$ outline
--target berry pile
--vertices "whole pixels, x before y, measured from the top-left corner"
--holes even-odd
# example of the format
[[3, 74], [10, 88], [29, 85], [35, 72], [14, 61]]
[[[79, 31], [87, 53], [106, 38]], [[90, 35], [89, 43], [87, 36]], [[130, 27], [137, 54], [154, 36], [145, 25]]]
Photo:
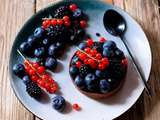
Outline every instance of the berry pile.
[[[93, 48], [92, 50], [92, 48], [94, 44], [93, 40], [89, 39], [86, 41], [86, 43], [84, 51], [82, 50], [77, 51], [76, 54], [81, 61], [86, 65], [88, 65], [92, 68], [94, 69], [98, 68], [99, 70], [103, 70], [109, 65], [109, 61], [107, 57], [102, 57], [101, 53], [97, 51], [97, 48]], [[76, 64], [77, 67], [80, 67], [81, 66], [81, 62], [79, 61], [77, 61]], [[80, 45], [81, 49], [83, 49], [81, 43]]]
[[[80, 40], [82, 40], [85, 36], [85, 29], [87, 26], [87, 18], [86, 16], [81, 9], [80, 10], [76, 4], [70, 4], [72, 5], [67, 5], [61, 6], [54, 11], [50, 18], [42, 18], [42, 25], [38, 27], [34, 30], [33, 34], [28, 37], [27, 40], [20, 44], [19, 49], [17, 50], [24, 60], [24, 64], [16, 64], [13, 66], [13, 70], [14, 74], [22, 79], [26, 86], [26, 92], [32, 97], [36, 98], [36, 99], [41, 97], [42, 95], [42, 90], [44, 90], [50, 93], [54, 93], [58, 90], [58, 86], [57, 84], [46, 71], [47, 69], [53, 71], [56, 69], [58, 63], [57, 60], [63, 53], [64, 49], [65, 48], [67, 44], [72, 44], [76, 43]], [[57, 110], [62, 112], [65, 106], [65, 99], [61, 96], [56, 96], [53, 100], [53, 107]], [[25, 57], [29, 57], [30, 58], [35, 59], [36, 62], [32, 62], [25, 58]], [[86, 67], [82, 68], [81, 69], [81, 70], [86, 69]]]
[[45, 67], [41, 66], [37, 63], [33, 63], [27, 60], [24, 62], [25, 68], [25, 70], [26, 72], [29, 76], [33, 82], [38, 83], [36, 84], [50, 93], [55, 93], [57, 91], [58, 87], [57, 83], [49, 76], [50, 75], [46, 73]]
[[112, 91], [116, 88], [118, 87], [122, 80], [125, 76], [127, 68], [127, 64], [128, 64], [127, 60], [124, 55], [124, 54], [116, 45], [113, 41], [106, 41], [106, 39], [102, 37], [100, 37], [99, 42], [95, 42], [91, 39], [90, 38], [84, 42], [79, 44], [78, 50], [77, 51], [72, 58], [70, 64], [70, 69], [69, 71], [71, 76], [74, 81], [75, 85], [82, 90], [90, 92], [99, 93], [107, 93]]
[[31, 80], [30, 76], [26, 73], [25, 68], [23, 64], [15, 64], [13, 67], [13, 71], [15, 75], [21, 78], [26, 86], [26, 92], [32, 97], [37, 99], [41, 97], [42, 93], [42, 91], [40, 87], [34, 82]]
[[35, 62], [36, 63], [32, 62], [28, 61], [30, 60], [26, 60], [24, 61], [24, 65], [22, 64], [16, 64], [13, 66], [13, 70], [14, 74], [22, 79], [26, 86], [26, 90], [31, 97], [39, 98], [36, 96], [40, 96], [42, 92], [41, 93], [41, 88], [46, 90], [47, 92], [51, 93], [51, 94], [56, 92], [58, 90], [58, 86], [57, 84], [46, 71], [45, 67], [42, 66]]
[[56, 9], [53, 15], [52, 14], [53, 18], [43, 18], [42, 22], [42, 26], [36, 28], [32, 35], [29, 36], [27, 40], [20, 45], [19, 49], [24, 55], [28, 57], [35, 58], [37, 62], [52, 71], [54, 71], [57, 65], [57, 60], [60, 55], [62, 55], [66, 45], [75, 43], [82, 39], [85, 35], [85, 31], [84, 29], [87, 25], [87, 19], [85, 14], [80, 10], [76, 4], [72, 4], [70, 5], [60, 6], [60, 7]]

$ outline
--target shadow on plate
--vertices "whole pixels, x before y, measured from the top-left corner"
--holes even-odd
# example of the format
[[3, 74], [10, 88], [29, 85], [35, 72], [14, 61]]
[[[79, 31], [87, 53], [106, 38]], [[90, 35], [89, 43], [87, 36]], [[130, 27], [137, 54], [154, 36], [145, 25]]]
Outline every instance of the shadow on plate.
[[42, 97], [37, 101], [43, 104], [48, 104], [51, 100], [48, 94], [44, 91], [42, 91]]
[[64, 68], [61, 62], [59, 61], [58, 60], [58, 64], [55, 70], [53, 71], [56, 73], [57, 73], [61, 72]]
[[72, 105], [67, 101], [66, 100], [66, 105], [65, 110], [61, 113], [66, 114], [67, 114], [71, 112], [72, 110]]
[[100, 100], [96, 100], [102, 103], [103, 104], [109, 105], [120, 104], [125, 104], [126, 100], [132, 95], [132, 93], [136, 88], [141, 80], [140, 76], [139, 75], [135, 69], [133, 63], [132, 65], [132, 61], [128, 58], [129, 64], [128, 63], [128, 68], [125, 81], [122, 87], [121, 89], [120, 87], [120, 90], [112, 96], [108, 98]]

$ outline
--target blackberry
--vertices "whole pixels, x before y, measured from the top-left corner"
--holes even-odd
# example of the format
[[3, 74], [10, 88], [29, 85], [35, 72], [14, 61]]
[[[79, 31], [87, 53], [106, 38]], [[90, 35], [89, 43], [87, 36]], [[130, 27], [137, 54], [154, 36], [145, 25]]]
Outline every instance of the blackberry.
[[115, 79], [122, 79], [124, 76], [126, 72], [126, 68], [122, 65], [120, 61], [116, 59], [112, 60], [110, 60], [110, 65], [109, 66], [110, 72], [110, 76]]
[[102, 52], [103, 48], [103, 44], [99, 42], [94, 42], [94, 44], [93, 48], [95, 48], [98, 52]]
[[116, 58], [121, 60], [125, 57], [123, 52], [119, 49], [117, 48], [115, 51], [115, 56]]
[[121, 81], [116, 79], [110, 78], [107, 80], [110, 86], [110, 90], [113, 90], [119, 86], [120, 82]]
[[30, 83], [26, 84], [26, 90], [28, 94], [32, 97], [37, 99], [41, 97], [42, 93], [42, 91], [40, 87], [35, 83], [33, 82], [28, 82]]
[[89, 67], [85, 65], [82, 65], [79, 70], [79, 73], [81, 77], [83, 77], [87, 75], [89, 71]]
[[71, 15], [71, 11], [70, 11], [68, 6], [63, 6], [59, 7], [59, 8], [55, 10], [54, 14], [54, 18], [60, 18], [60, 19], [64, 17], [65, 15], [70, 16]]
[[56, 41], [54, 40], [59, 41], [63, 41], [65, 37], [65, 39], [67, 39], [68, 33], [67, 34], [67, 29], [62, 25], [63, 26], [58, 25], [54, 26], [56, 27], [50, 26], [46, 29], [47, 33], [47, 35], [49, 38], [50, 39]]

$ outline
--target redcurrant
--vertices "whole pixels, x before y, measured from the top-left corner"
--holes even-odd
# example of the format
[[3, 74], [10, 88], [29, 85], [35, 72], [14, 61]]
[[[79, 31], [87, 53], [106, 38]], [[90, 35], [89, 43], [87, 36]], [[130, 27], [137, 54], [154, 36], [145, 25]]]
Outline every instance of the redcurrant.
[[37, 68], [38, 73], [41, 74], [45, 72], [45, 68], [42, 66], [41, 66]]
[[77, 67], [80, 68], [82, 63], [79, 61], [77, 61], [76, 64]]
[[66, 23], [67, 20], [68, 22], [70, 18], [68, 16], [64, 16], [63, 19]]
[[69, 7], [72, 12], [73, 12], [78, 8], [76, 4], [71, 4]]
[[58, 18], [57, 23], [58, 25], [62, 25], [63, 24], [63, 20], [59, 19]]
[[93, 41], [92, 39], [88, 39], [86, 42], [88, 46], [92, 46], [94, 42]]
[[86, 28], [87, 24], [88, 23], [84, 20], [81, 20], [80, 23], [81, 28]]
[[57, 20], [56, 19], [52, 19], [51, 21], [51, 25], [56, 26], [57, 24]]
[[81, 109], [79, 105], [76, 103], [72, 105], [73, 109], [76, 109], [74, 110], [79, 111]]
[[106, 40], [104, 37], [100, 37], [99, 40], [102, 44], [103, 43], [107, 41]]

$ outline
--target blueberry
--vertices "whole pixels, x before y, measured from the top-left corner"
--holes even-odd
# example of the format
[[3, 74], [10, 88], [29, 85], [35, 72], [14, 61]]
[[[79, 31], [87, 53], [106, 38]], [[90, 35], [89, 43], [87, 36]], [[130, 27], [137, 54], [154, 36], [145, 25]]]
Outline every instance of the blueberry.
[[105, 75], [104, 71], [96, 70], [95, 73], [96, 76], [100, 78], [103, 78]]
[[27, 43], [29, 42], [23, 42], [20, 46], [20, 48], [19, 48], [22, 53], [26, 55], [29, 55], [30, 54], [31, 46]]
[[103, 56], [105, 57], [109, 57], [109, 58], [114, 56], [114, 51], [109, 49], [110, 48], [104, 48], [103, 51]]
[[85, 87], [85, 83], [83, 79], [78, 75], [77, 75], [75, 79], [75, 81], [74, 81], [78, 88], [79, 87], [81, 89], [83, 89]]
[[87, 74], [85, 78], [85, 82], [89, 91], [95, 91], [96, 90], [98, 85], [96, 77], [93, 73], [88, 73], [90, 74]]
[[82, 11], [79, 9], [77, 9], [77, 10], [73, 12], [73, 17], [76, 19], [81, 19], [83, 15]]
[[85, 42], [79, 44], [79, 48], [82, 49], [82, 50], [86, 48], [86, 46], [87, 46]]
[[115, 50], [115, 57], [119, 59], [123, 59], [124, 58], [124, 54], [120, 49], [116, 49], [118, 50]]
[[44, 47], [40, 47], [40, 48], [35, 49], [34, 54], [36, 57], [43, 57], [45, 55], [45, 51]]
[[58, 50], [58, 46], [57, 48], [56, 44], [52, 44], [49, 48], [48, 50], [48, 54], [53, 57], [57, 56]]
[[22, 79], [25, 84], [27, 84], [31, 82], [31, 80], [29, 76], [27, 75], [25, 75]]
[[74, 64], [80, 59], [76, 56], [74, 56], [72, 59], [71, 64]]
[[19, 77], [23, 77], [25, 73], [25, 69], [23, 64], [15, 64], [13, 67], [13, 71], [15, 75]]
[[65, 99], [61, 96], [58, 95], [56, 96], [52, 99], [52, 104], [54, 109], [60, 112], [62, 112], [64, 109], [66, 105], [66, 103]]
[[42, 43], [46, 48], [50, 43], [49, 38], [48, 40], [47, 38], [43, 40]]
[[100, 80], [99, 86], [101, 93], [106, 93], [110, 91], [111, 87], [107, 80], [103, 79], [104, 80]]
[[43, 38], [45, 34], [45, 30], [41, 27], [37, 27], [39, 28], [36, 28], [34, 32], [34, 36], [37, 38]]
[[103, 44], [103, 48], [104, 48], [108, 47], [109, 49], [114, 50], [116, 47], [116, 43], [113, 41], [108, 41]]
[[69, 70], [71, 75], [75, 76], [75, 74], [76, 76], [78, 72], [78, 68], [74, 65], [72, 66], [71, 66]]
[[31, 47], [35, 46], [37, 42], [37, 40], [35, 36], [32, 35], [28, 37], [27, 42]]
[[51, 70], [54, 70], [57, 66], [57, 60], [53, 58], [49, 57], [48, 57], [45, 62], [45, 67]]

